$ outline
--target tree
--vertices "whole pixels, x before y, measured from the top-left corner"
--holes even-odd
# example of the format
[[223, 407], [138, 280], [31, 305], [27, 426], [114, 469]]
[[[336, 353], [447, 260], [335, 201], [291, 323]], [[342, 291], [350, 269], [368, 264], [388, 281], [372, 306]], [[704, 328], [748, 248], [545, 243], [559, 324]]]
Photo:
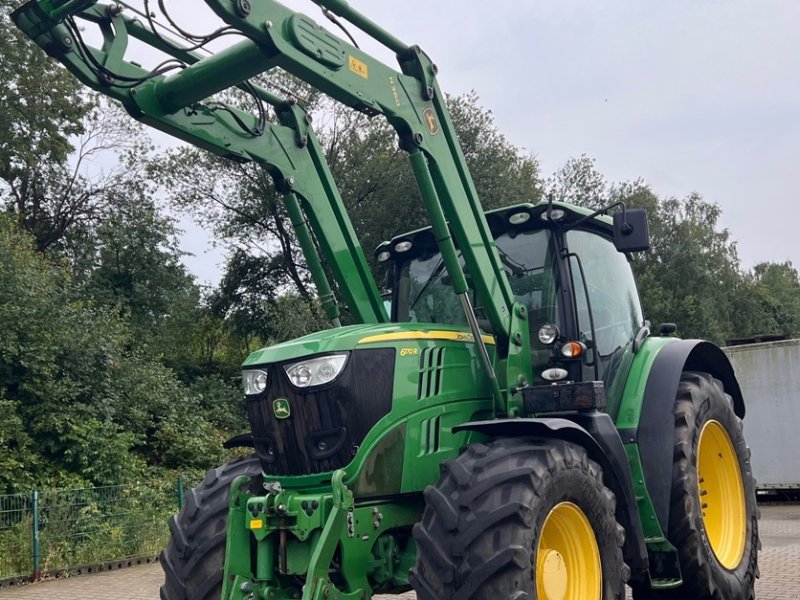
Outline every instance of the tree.
[[765, 262], [757, 264], [751, 272], [744, 275], [745, 285], [738, 297], [737, 313], [742, 317], [736, 337], [749, 337], [767, 334], [777, 334], [793, 337], [800, 335], [800, 277], [790, 261], [780, 263]]
[[678, 323], [681, 337], [699, 337], [722, 343], [733, 336], [735, 329], [733, 306], [742, 280], [736, 246], [728, 230], [719, 227], [720, 208], [717, 204], [707, 202], [697, 193], [682, 199], [672, 198], [659, 199], [641, 189], [636, 195], [628, 197], [629, 204], [650, 207], [651, 250], [635, 258], [634, 266], [638, 277], [646, 315], [656, 323], [672, 321]]
[[[0, 172], [0, 206], [13, 215], [19, 226], [34, 235], [38, 249], [65, 252], [65, 238], [76, 231], [96, 226], [111, 209], [110, 196], [119, 186], [141, 178], [142, 157], [147, 155], [149, 143], [138, 126], [127, 117], [119, 107], [82, 90], [78, 81], [34, 44], [11, 23], [8, 17], [10, 3], [4, 2], [0, 22]], [[116, 166], [98, 170], [98, 161]]]
[[27, 465], [25, 478], [14, 482], [15, 471], [0, 472], [0, 490], [36, 482], [114, 481], [123, 479], [135, 469], [135, 459], [127, 453], [133, 440], [131, 434], [123, 432], [110, 418], [102, 400], [108, 396], [110, 378], [125, 342], [125, 331], [113, 314], [77, 300], [69, 292], [69, 271], [49, 264], [35, 251], [32, 239], [19, 231], [8, 218], [0, 218], [0, 325], [0, 396], [7, 407], [9, 419], [4, 426], [6, 441], [0, 448], [0, 463], [22, 463]]
[[101, 222], [82, 240], [68, 240], [73, 249], [72, 267], [75, 278], [85, 297], [102, 306], [112, 307], [124, 314], [128, 325], [136, 337], [156, 355], [162, 355], [170, 366], [185, 362], [189, 341], [199, 308], [201, 292], [181, 262], [182, 253], [179, 247], [178, 233], [172, 221], [161, 214], [147, 183], [140, 180], [106, 192], [110, 209]]
[[600, 208], [607, 203], [611, 191], [605, 177], [596, 167], [595, 160], [584, 154], [577, 158], [571, 158], [549, 178], [544, 182], [545, 195], [548, 199], [586, 207], [595, 210]]
[[83, 120], [92, 108], [92, 101], [81, 93], [81, 84], [56, 62], [51, 59], [11, 22], [9, 14], [19, 3], [13, 0], [0, 0], [0, 177], [5, 181], [13, 180], [16, 172], [30, 169], [36, 161], [46, 164], [63, 162], [74, 149], [70, 138], [84, 132]]
[[[0, 490], [28, 489], [33, 485], [75, 485], [123, 483], [165, 469], [203, 469], [223, 459], [222, 440], [245, 429], [239, 389], [215, 374], [192, 377], [191, 383], [182, 382], [151, 347], [169, 327], [155, 323], [150, 334], [128, 316], [139, 300], [123, 311], [121, 302], [102, 303], [86, 294], [86, 283], [76, 283], [69, 264], [48, 262], [47, 257], [36, 250], [33, 238], [20, 230], [8, 216], [0, 215], [0, 332], [0, 408], [3, 413], [0, 436]], [[22, 475], [14, 465], [25, 465]], [[194, 331], [190, 329], [186, 339], [192, 340]]]
[[514, 145], [498, 128], [492, 111], [482, 106], [476, 92], [472, 91], [460, 96], [448, 96], [448, 107], [468, 165], [484, 209], [488, 210], [525, 202], [536, 203], [542, 198], [542, 186], [539, 173], [539, 163], [535, 156]]

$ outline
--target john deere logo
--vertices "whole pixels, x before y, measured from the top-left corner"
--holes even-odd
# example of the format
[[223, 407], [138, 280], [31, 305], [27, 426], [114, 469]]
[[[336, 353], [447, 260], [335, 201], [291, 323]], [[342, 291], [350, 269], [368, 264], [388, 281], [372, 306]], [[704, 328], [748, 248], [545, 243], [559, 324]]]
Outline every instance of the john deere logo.
[[290, 405], [287, 399], [283, 398], [278, 398], [273, 401], [273, 411], [277, 419], [285, 419], [291, 417], [291, 412]]
[[427, 107], [423, 112], [423, 116], [426, 124], [431, 135], [436, 135], [439, 131], [439, 125], [434, 111], [432, 107]]

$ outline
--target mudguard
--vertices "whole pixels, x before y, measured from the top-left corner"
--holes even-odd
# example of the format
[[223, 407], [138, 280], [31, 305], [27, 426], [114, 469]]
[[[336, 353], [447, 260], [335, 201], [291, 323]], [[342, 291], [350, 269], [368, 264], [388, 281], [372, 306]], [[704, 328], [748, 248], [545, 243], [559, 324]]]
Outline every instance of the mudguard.
[[454, 427], [452, 431], [474, 431], [493, 438], [506, 437], [522, 437], [555, 438], [570, 441], [585, 448], [590, 458], [599, 464], [603, 470], [605, 484], [617, 497], [616, 518], [626, 531], [625, 545], [623, 549], [625, 561], [630, 568], [634, 579], [645, 580], [648, 567], [648, 556], [624, 446], [609, 415], [596, 411], [589, 411], [569, 415], [565, 418], [528, 418], [500, 419], [465, 423]]
[[658, 353], [648, 374], [638, 426], [635, 430], [624, 430], [625, 442], [634, 441], [638, 444], [646, 486], [663, 532], [668, 532], [674, 446], [674, 417], [672, 411], [682, 371], [697, 371], [709, 373], [723, 382], [725, 391], [732, 397], [735, 414], [741, 418], [745, 417], [745, 409], [741, 391], [729, 360], [720, 348], [709, 342], [698, 340], [681, 340], [666, 345]]

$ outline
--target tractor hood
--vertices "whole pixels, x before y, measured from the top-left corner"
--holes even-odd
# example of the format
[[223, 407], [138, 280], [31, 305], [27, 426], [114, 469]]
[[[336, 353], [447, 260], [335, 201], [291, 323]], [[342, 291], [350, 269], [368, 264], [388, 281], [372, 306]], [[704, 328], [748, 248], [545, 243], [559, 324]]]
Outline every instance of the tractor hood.
[[[347, 326], [317, 332], [289, 341], [255, 351], [243, 363], [244, 368], [286, 361], [322, 353], [348, 351], [361, 347], [387, 347], [403, 341], [416, 340], [445, 340], [470, 343], [475, 340], [467, 328], [442, 324], [408, 323], [383, 324], [366, 324]], [[488, 344], [494, 344], [493, 336], [483, 335], [483, 341]]]

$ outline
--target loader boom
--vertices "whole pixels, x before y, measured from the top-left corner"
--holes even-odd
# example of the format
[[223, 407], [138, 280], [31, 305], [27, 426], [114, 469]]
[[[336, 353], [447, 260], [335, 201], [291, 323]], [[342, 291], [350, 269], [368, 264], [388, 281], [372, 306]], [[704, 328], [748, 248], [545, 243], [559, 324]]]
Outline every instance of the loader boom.
[[[525, 307], [516, 305], [436, 77], [437, 68], [419, 47], [406, 45], [340, 0], [311, 0], [347, 20], [397, 54], [400, 71], [391, 68], [324, 29], [309, 18], [272, 0], [205, 0], [211, 9], [246, 39], [210, 56], [203, 56], [161, 36], [140, 21], [126, 16], [122, 8], [99, 4], [91, 0], [31, 0], [13, 14], [16, 23], [50, 54], [62, 62], [87, 85], [122, 102], [132, 117], [193, 144], [232, 159], [259, 163], [272, 175], [280, 192], [297, 197], [355, 319], [363, 323], [387, 321], [387, 316], [350, 221], [304, 109], [248, 82], [250, 78], [278, 67], [289, 72], [346, 105], [370, 115], [383, 114], [398, 134], [400, 146], [408, 153], [444, 264], [461, 301], [493, 390], [496, 409], [513, 414], [512, 397], [531, 380]], [[246, 89], [274, 107], [280, 123], [260, 125], [258, 117], [233, 108], [222, 109], [208, 98], [235, 85]], [[181, 68], [163, 72], [149, 72], [125, 57], [130, 36], [146, 43], [182, 62]], [[456, 248], [457, 246], [495, 337], [499, 353], [493, 367], [481, 337]], [[101, 48], [90, 48], [82, 41], [74, 24], [75, 16], [95, 22], [103, 32], [104, 42]], [[311, 270], [320, 291], [328, 289], [322, 267]], [[336, 309], [328, 306], [328, 317], [337, 318]]]

